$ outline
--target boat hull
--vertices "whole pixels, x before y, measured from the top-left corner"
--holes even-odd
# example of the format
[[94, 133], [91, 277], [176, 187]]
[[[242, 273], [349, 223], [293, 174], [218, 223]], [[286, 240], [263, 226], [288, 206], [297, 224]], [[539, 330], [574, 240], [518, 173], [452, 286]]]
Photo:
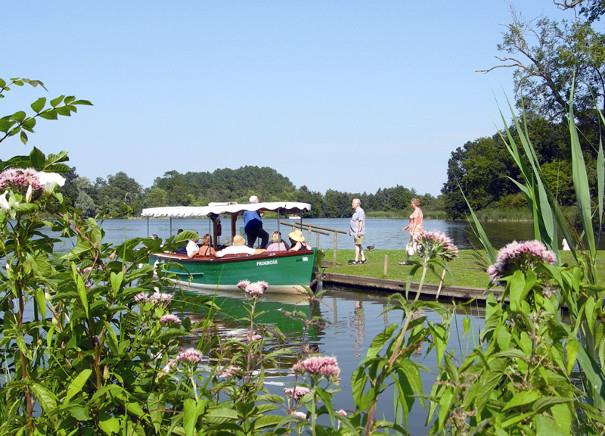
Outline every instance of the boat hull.
[[180, 286], [220, 292], [239, 291], [237, 284], [242, 280], [247, 280], [251, 282], [264, 281], [269, 284], [267, 293], [307, 294], [312, 278], [315, 255], [315, 251], [303, 251], [305, 252], [266, 253], [250, 256], [238, 255], [221, 258], [211, 257], [195, 257], [191, 259], [184, 255], [169, 253], [159, 253], [152, 256], [149, 261], [159, 264], [163, 270], [174, 275], [173, 281]]

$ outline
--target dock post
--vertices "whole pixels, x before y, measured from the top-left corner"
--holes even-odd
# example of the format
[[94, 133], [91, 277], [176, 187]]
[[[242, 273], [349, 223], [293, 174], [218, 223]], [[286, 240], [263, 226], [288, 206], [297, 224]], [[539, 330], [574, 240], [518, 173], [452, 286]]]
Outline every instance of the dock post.
[[336, 265], [337, 263], [337, 233], [335, 232], [333, 232], [333, 265]]
[[314, 232], [316, 233], [316, 248], [319, 249], [320, 249], [320, 234], [318, 232]]
[[385, 254], [384, 258], [383, 269], [383, 274], [386, 278], [388, 271], [388, 254]]

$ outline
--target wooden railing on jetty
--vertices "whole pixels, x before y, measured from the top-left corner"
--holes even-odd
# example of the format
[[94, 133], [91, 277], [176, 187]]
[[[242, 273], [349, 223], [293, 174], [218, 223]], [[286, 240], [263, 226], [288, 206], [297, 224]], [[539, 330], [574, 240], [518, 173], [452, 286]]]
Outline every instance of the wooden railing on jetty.
[[332, 236], [332, 250], [333, 254], [332, 259], [332, 263], [336, 265], [338, 242], [338, 234], [347, 235], [347, 232], [340, 230], [325, 227], [302, 223], [286, 223], [282, 221], [278, 225], [284, 225], [289, 227], [301, 229], [301, 231], [306, 231], [310, 234], [315, 232], [316, 238], [316, 248], [320, 249], [320, 235], [330, 236], [330, 233]]

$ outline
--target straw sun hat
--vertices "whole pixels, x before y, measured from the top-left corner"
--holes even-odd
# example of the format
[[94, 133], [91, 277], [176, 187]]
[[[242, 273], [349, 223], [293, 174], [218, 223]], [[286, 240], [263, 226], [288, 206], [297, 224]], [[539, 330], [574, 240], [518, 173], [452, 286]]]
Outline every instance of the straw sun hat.
[[289, 238], [296, 242], [304, 242], [305, 240], [304, 236], [301, 230], [300, 229], [296, 229], [288, 234]]
[[233, 246], [241, 246], [245, 245], [245, 239], [240, 235], [236, 235], [233, 239]]

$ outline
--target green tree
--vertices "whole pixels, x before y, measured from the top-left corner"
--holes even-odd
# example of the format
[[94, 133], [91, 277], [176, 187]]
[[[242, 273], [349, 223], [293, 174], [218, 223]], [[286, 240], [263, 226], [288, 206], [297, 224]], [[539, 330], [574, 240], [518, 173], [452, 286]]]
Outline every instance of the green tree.
[[[513, 19], [503, 36], [503, 41], [496, 47], [503, 54], [495, 57], [500, 63], [490, 68], [480, 71], [487, 72], [500, 68], [512, 68], [518, 108], [535, 112], [554, 120], [560, 120], [565, 113], [572, 85], [575, 81], [574, 111], [578, 115], [595, 106], [605, 108], [605, 35], [594, 28], [591, 20], [578, 20], [571, 23], [564, 20], [559, 22], [546, 18], [541, 18], [534, 22], [524, 21], [519, 14], [513, 13]], [[602, 8], [602, 3], [597, 8]]]
[[107, 180], [98, 177], [94, 186], [94, 195], [93, 199], [98, 208], [98, 212], [107, 217], [123, 217], [133, 215], [139, 215], [142, 209], [143, 201], [143, 190], [140, 184], [123, 172], [119, 172], [114, 175], [107, 176]]

